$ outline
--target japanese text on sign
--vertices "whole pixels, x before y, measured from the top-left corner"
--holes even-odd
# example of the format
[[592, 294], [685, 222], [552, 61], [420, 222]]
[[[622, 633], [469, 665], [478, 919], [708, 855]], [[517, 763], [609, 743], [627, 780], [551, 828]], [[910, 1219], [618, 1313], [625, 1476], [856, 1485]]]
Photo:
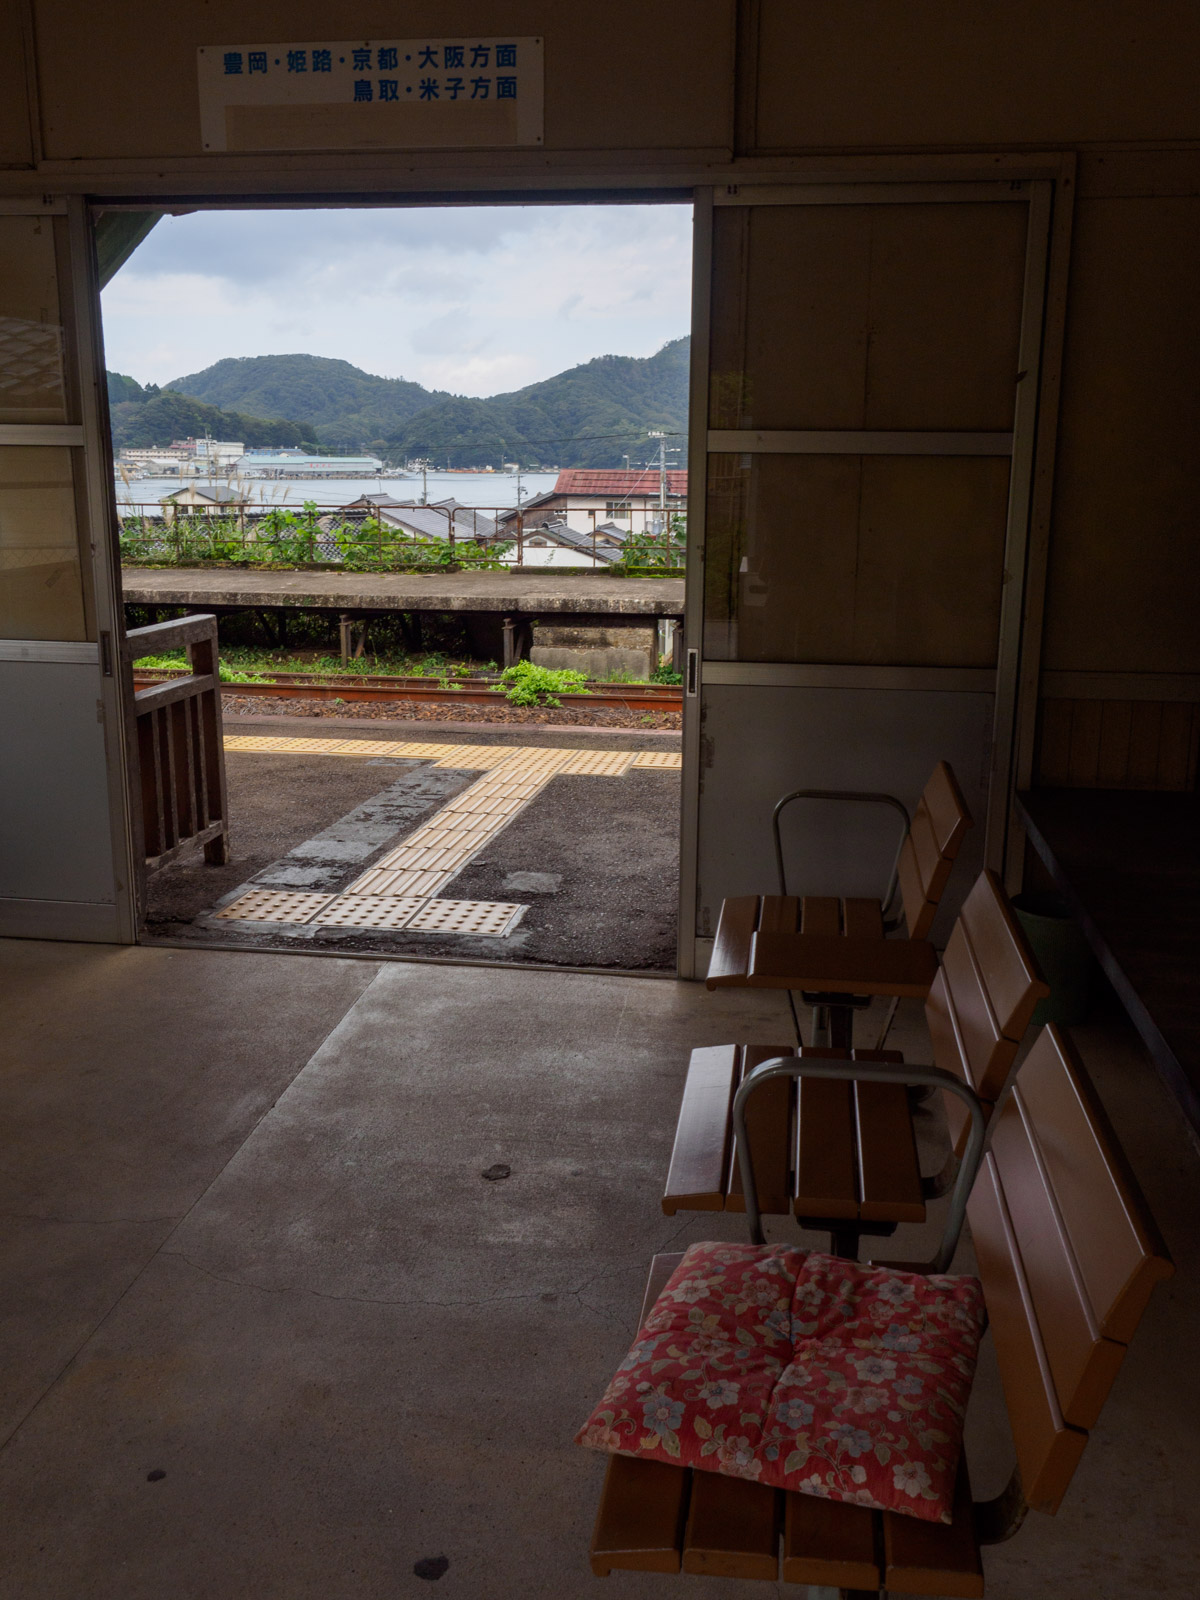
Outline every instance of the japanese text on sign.
[[488, 147], [542, 144], [542, 39], [511, 37], [486, 39], [335, 42], [200, 47], [198, 55], [202, 145], [206, 151]]

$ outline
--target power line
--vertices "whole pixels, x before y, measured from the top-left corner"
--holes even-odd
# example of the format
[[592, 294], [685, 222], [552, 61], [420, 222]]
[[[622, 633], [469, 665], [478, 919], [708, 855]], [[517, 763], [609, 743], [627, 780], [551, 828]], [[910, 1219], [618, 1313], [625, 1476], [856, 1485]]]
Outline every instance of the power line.
[[[589, 442], [599, 442], [611, 440], [638, 439], [646, 437], [646, 430], [640, 429], [618, 434], [595, 436], [566, 436], [554, 438], [526, 439], [524, 443], [535, 444]], [[663, 436], [685, 438], [686, 434], [682, 432], [668, 432]]]

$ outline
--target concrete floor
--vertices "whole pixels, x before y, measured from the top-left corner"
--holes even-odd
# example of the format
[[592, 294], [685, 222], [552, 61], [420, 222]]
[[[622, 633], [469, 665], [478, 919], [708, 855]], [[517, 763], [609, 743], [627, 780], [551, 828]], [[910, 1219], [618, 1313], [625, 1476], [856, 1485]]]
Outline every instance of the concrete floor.
[[[570, 1600], [598, 1593], [585, 1556], [603, 1463], [569, 1441], [631, 1339], [648, 1256], [698, 1237], [739, 1237], [738, 1218], [663, 1219], [657, 1205], [688, 1048], [735, 1037], [769, 1043], [789, 1035], [777, 998], [620, 977], [161, 948], [113, 949], [5, 941], [0, 950], [9, 1021], [0, 1045], [0, 1122], [9, 1130], [0, 1204], [8, 1220], [3, 1253], [0, 1592], [27, 1600], [373, 1600], [428, 1592], [414, 1564], [447, 1557], [439, 1593], [478, 1600]], [[1017, 1539], [985, 1556], [992, 1600], [1180, 1600], [1197, 1592], [1197, 1157], [1131, 1034], [1114, 1018], [1077, 1035], [1180, 1269], [1155, 1298], [1059, 1517], [1031, 1516]], [[978, 1493], [1000, 1486], [1007, 1449], [995, 1376], [985, 1360], [972, 1403], [968, 1446]], [[616, 1597], [761, 1595], [769, 1585], [621, 1574], [599, 1591]], [[909, 1257], [931, 1241], [905, 1229], [877, 1253]], [[920, 1020], [905, 1016], [900, 1036], [921, 1055]], [[497, 1161], [513, 1169], [506, 1182], [480, 1178]]]

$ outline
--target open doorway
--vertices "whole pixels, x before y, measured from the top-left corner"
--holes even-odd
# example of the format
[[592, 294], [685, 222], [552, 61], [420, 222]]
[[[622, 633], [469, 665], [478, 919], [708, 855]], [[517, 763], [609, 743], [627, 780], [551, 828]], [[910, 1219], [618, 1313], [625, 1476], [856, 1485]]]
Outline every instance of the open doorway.
[[173, 618], [216, 616], [228, 831], [197, 843], [146, 820], [143, 938], [658, 971], [675, 970], [691, 251], [689, 205], [615, 205], [202, 211], [158, 221], [106, 287], [103, 304], [126, 622], [133, 635], [134, 705], [144, 777], [179, 788], [167, 712], [137, 710], [196, 674]]

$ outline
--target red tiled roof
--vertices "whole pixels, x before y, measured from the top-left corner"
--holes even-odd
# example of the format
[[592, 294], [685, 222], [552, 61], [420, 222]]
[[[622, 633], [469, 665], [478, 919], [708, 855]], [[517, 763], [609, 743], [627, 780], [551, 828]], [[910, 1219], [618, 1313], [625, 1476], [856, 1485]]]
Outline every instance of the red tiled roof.
[[[598, 469], [571, 469], [560, 472], [553, 493], [614, 497], [620, 498], [632, 495], [657, 495], [659, 487], [659, 472], [657, 467], [648, 467], [635, 471]], [[686, 496], [688, 475], [686, 470], [667, 470], [668, 494]]]

